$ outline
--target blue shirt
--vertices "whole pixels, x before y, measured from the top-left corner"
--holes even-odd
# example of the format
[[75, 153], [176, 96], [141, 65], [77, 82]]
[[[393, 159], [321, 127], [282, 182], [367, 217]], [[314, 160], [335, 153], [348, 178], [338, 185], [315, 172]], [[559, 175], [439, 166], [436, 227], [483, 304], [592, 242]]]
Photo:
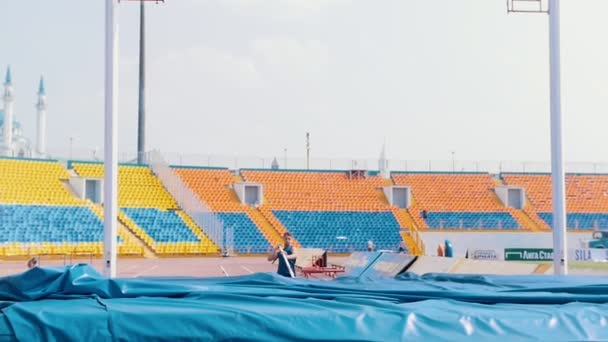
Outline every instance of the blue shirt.
[[[282, 255], [279, 254], [278, 258], [279, 262], [277, 274], [287, 277], [291, 277], [289, 270], [286, 265], [285, 261]], [[295, 275], [295, 267], [296, 259], [288, 259], [289, 264], [291, 269], [294, 273], [294, 277]], [[292, 255], [293, 253], [293, 246], [289, 246], [284, 248], [283, 251], [284, 251], [286, 255]]]

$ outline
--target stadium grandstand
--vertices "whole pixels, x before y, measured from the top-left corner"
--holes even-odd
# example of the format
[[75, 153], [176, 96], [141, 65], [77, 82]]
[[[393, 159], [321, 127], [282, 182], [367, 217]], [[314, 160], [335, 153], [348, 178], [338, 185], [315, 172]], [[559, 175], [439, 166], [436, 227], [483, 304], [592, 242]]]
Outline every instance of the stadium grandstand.
[[[233, 170], [218, 167], [173, 165], [168, 168], [223, 227], [233, 233], [229, 246], [235, 254], [260, 254], [279, 244], [284, 233], [291, 232], [297, 247], [322, 249], [332, 253], [346, 253], [365, 250], [369, 240], [380, 250], [395, 250], [404, 245], [411, 254], [425, 254], [424, 232], [549, 232], [551, 228], [551, 176], [545, 173], [518, 173], [394, 171], [385, 178], [379, 171], [341, 170], [271, 169], [247, 168]], [[2, 256], [89, 254], [98, 256], [102, 253], [103, 209], [100, 193], [104, 167], [100, 162], [25, 158], [1, 158], [0, 229], [3, 239], [0, 250]], [[164, 179], [155, 173], [152, 165], [121, 164], [119, 168], [118, 229], [119, 254], [148, 257], [184, 255], [217, 255], [226, 245], [225, 237], [218, 239], [205, 223], [181, 206]], [[572, 232], [608, 228], [608, 177], [604, 174], [567, 174], [568, 228]], [[521, 191], [523, 201], [515, 205], [499, 195], [502, 188]], [[398, 199], [398, 189], [406, 189], [408, 195], [402, 203]], [[252, 188], [256, 192], [252, 203], [249, 192]]]

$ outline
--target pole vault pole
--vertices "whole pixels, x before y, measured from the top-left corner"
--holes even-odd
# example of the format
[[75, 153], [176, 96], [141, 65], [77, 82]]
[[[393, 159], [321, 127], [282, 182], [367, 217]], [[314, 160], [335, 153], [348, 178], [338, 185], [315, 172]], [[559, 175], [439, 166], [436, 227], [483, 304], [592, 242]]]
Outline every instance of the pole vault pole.
[[288, 268], [290, 275], [291, 278], [295, 278], [295, 276], [294, 272], [291, 267], [286, 255], [284, 252], [283, 248], [280, 246], [279, 245], [279, 250], [284, 262], [286, 263], [286, 267]]

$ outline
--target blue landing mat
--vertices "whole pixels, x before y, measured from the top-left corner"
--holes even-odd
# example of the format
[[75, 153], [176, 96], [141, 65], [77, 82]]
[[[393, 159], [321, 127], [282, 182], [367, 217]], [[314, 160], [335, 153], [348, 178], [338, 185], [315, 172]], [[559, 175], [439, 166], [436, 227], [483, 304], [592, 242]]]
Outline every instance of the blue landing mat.
[[19, 275], [0, 278], [0, 340], [91, 341], [111, 340], [126, 341], [232, 340], [237, 341], [296, 341], [317, 340], [350, 341], [445, 340], [455, 341], [497, 337], [504, 337], [510, 340], [608, 340], [608, 286], [604, 277], [566, 277], [535, 275], [515, 276], [492, 276], [440, 274], [417, 275], [408, 273], [392, 278], [375, 279], [346, 277], [331, 281], [283, 278], [274, 274], [263, 273], [231, 278], [166, 278], [106, 279], [86, 264], [61, 268], [35, 268]]

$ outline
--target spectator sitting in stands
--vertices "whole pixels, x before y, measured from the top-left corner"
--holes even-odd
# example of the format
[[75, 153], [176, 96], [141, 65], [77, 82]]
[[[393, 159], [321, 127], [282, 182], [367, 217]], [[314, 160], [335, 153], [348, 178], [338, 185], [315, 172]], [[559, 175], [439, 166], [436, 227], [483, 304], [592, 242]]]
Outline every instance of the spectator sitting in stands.
[[427, 219], [428, 215], [428, 214], [427, 210], [422, 210], [420, 214], [423, 219]]

